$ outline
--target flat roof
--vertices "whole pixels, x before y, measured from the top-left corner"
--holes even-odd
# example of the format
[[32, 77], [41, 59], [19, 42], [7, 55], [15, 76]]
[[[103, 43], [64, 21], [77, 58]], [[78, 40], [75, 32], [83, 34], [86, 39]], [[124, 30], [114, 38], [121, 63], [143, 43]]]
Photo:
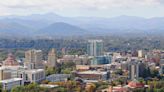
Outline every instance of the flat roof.
[[44, 69], [34, 69], [30, 70], [26, 70], [26, 72], [30, 72], [34, 73], [37, 72], [44, 71]]
[[83, 72], [78, 72], [78, 74], [107, 74], [107, 72], [103, 71], [105, 72], [99, 71], [81, 71]]
[[14, 69], [23, 68], [25, 67], [19, 65], [17, 66], [1, 66], [0, 69], [8, 69], [6, 68]]
[[0, 83], [10, 83], [11, 82], [23, 80], [22, 78], [13, 78], [11, 79], [1, 80]]
[[40, 87], [53, 88], [58, 87], [58, 85], [54, 85], [46, 84], [40, 84]]
[[85, 83], [97, 83], [99, 81], [97, 80], [84, 80]]

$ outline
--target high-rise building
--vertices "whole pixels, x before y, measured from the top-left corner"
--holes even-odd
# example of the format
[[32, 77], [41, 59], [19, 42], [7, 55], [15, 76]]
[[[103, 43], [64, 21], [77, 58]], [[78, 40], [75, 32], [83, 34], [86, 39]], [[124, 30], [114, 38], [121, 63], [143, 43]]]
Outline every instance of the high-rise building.
[[164, 64], [161, 64], [160, 67], [160, 73], [163, 77], [164, 75]]
[[42, 51], [41, 50], [37, 50], [33, 49], [33, 50], [26, 51], [25, 54], [25, 61], [24, 66], [28, 68], [29, 69], [44, 69], [44, 65], [42, 59]]
[[160, 61], [160, 73], [163, 77], [164, 75], [164, 57], [162, 57]]
[[62, 54], [65, 55], [66, 53], [66, 48], [62, 48]]
[[145, 52], [142, 50], [138, 50], [138, 57], [142, 58], [145, 57]]
[[57, 63], [57, 60], [56, 53], [55, 49], [52, 49], [48, 54], [48, 67], [56, 67]]
[[131, 80], [135, 79], [139, 77], [139, 66], [137, 62], [131, 62], [129, 65], [129, 77]]
[[103, 55], [104, 45], [103, 46], [103, 41], [101, 40], [89, 40], [87, 46], [87, 54], [91, 56], [98, 56]]

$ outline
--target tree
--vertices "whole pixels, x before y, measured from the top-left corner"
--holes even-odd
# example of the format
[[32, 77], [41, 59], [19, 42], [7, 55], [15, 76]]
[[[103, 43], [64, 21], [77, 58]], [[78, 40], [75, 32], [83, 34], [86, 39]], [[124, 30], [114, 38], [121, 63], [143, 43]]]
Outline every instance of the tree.
[[153, 78], [158, 76], [159, 72], [157, 71], [159, 70], [153, 69], [149, 72], [151, 73], [151, 77], [153, 77]]
[[11, 92], [22, 92], [26, 89], [25, 88], [24, 86], [16, 86], [18, 87], [13, 87], [11, 90]]
[[33, 92], [39, 92], [40, 88], [38, 85], [39, 84], [33, 83], [30, 84], [26, 86], [27, 90], [29, 90]]
[[66, 74], [70, 74], [72, 70], [71, 68], [65, 68], [67, 69], [63, 69], [61, 72], [61, 73]]
[[2, 84], [0, 82], [0, 92], [2, 92], [3, 88]]
[[115, 73], [116, 74], [122, 75], [123, 73], [122, 69], [117, 69]]
[[48, 80], [44, 80], [40, 83], [44, 84], [48, 84], [50, 82]]
[[91, 83], [87, 85], [86, 88], [86, 92], [95, 92], [96, 86], [95, 84]]
[[57, 73], [57, 68], [49, 67], [47, 68], [46, 69], [46, 74], [47, 76], [53, 74]]

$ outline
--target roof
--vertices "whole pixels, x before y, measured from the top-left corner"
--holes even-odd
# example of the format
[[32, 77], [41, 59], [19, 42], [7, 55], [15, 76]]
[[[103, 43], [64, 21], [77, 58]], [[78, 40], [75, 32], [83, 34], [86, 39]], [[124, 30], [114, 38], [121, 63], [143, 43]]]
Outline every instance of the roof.
[[13, 78], [11, 79], [1, 80], [0, 83], [10, 83], [11, 82], [23, 80], [22, 78]]
[[100, 82], [98, 80], [84, 80], [85, 83], [93, 83]]
[[134, 80], [128, 83], [128, 86], [131, 88], [140, 88], [144, 87], [144, 84], [139, 82], [138, 80], [134, 79]]
[[107, 74], [107, 72], [97, 71], [84, 71], [82, 72], [78, 72], [78, 74], [100, 74], [98, 75], [103, 74]]
[[54, 85], [46, 84], [41, 84], [40, 87], [53, 88], [58, 87], [58, 85]]
[[24, 69], [24, 67], [22, 66], [2, 66], [1, 68], [0, 66], [0, 70], [9, 69], [14, 69], [12, 70], [19, 69]]
[[26, 72], [30, 72], [34, 73], [44, 71], [44, 69], [33, 69], [31, 70], [26, 70]]

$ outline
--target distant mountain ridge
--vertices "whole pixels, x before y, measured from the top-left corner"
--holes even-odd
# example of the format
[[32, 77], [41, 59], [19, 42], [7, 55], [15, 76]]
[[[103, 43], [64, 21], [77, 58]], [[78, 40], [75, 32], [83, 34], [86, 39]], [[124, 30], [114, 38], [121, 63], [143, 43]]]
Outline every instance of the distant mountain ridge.
[[115, 17], [110, 18], [90, 17], [64, 17], [56, 14], [50, 13], [46, 14], [36, 14], [25, 16], [6, 16], [0, 17], [0, 35], [23, 36], [39, 36], [37, 35], [48, 36], [58, 35], [65, 36], [79, 35], [94, 34], [99, 34], [106, 35], [116, 33], [136, 33], [160, 33], [160, 34], [164, 33], [164, 17], [150, 18], [146, 18], [131, 16], [124, 16], [126, 15]]
[[37, 34], [46, 35], [50, 36], [54, 36], [57, 35], [55, 36], [62, 35], [60, 36], [74, 35], [82, 35], [87, 33], [87, 31], [79, 27], [72, 25], [62, 22], [57, 22], [55, 23], [54, 23], [38, 31], [37, 30]]

